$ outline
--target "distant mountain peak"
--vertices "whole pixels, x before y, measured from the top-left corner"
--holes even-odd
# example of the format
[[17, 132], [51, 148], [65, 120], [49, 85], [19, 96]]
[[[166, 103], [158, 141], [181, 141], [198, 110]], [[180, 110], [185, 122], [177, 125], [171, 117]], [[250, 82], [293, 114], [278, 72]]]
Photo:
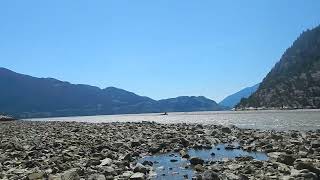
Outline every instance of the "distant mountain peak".
[[243, 98], [247, 98], [253, 94], [258, 88], [260, 84], [259, 82], [258, 84], [254, 85], [255, 86], [245, 88], [231, 95], [230, 95], [224, 99], [218, 104], [221, 106], [223, 106], [232, 108], [236, 106], [241, 100]]

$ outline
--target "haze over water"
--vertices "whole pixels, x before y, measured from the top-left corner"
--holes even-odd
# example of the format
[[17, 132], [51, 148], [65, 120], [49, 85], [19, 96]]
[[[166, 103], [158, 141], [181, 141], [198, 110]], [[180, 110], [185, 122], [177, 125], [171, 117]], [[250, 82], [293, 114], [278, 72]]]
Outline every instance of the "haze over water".
[[267, 130], [271, 129], [278, 130], [315, 130], [320, 129], [320, 110], [303, 110], [285, 111], [281, 110], [281, 111], [240, 111], [235, 112], [231, 111], [209, 112], [200, 112], [178, 113], [171, 113], [167, 116], [163, 116], [159, 114], [147, 114], [113, 115], [90, 116], [74, 117], [46, 118], [26, 119], [33, 121], [57, 121], [78, 122], [99, 123], [122, 122], [138, 122], [147, 121], [161, 123], [193, 123], [210, 124], [233, 125], [242, 128], [250, 128]]

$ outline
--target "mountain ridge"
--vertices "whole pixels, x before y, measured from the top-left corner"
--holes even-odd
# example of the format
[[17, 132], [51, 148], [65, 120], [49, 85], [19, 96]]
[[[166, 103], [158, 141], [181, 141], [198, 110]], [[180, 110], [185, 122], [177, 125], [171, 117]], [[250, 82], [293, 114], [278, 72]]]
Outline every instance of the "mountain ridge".
[[258, 84], [257, 84], [253, 86], [244, 88], [237, 92], [228, 96], [225, 98], [220, 102], [219, 103], [220, 106], [224, 106], [226, 107], [233, 108], [240, 102], [242, 98], [247, 98], [255, 92], [258, 88], [260, 84], [259, 82]]
[[160, 100], [158, 101], [148, 97], [135, 94], [135, 93], [114, 87], [108, 87], [103, 89], [98, 87], [82, 84], [76, 84], [52, 78], [39, 78], [15, 72], [5, 68], [0, 68], [0, 82], [2, 89], [0, 96], [0, 114], [9, 114], [19, 118], [46, 117], [69, 116], [96, 115], [121, 114], [146, 113], [174, 112], [181, 111], [204, 111], [221, 110], [223, 109], [214, 101], [204, 97], [186, 96]]
[[320, 26], [318, 26], [311, 30], [304, 31], [283, 54], [280, 60], [272, 69], [264, 79], [257, 91], [247, 99], [243, 99], [237, 106], [237, 109], [257, 108], [268, 109], [289, 109], [320, 108]]

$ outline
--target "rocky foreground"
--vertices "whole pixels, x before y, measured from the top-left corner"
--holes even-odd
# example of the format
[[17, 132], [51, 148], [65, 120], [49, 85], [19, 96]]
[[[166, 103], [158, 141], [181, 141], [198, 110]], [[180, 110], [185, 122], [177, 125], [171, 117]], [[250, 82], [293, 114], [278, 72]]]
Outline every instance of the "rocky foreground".
[[0, 115], [0, 122], [3, 121], [12, 121], [17, 120], [15, 118], [8, 116]]
[[[66, 122], [34, 122], [14, 121], [14, 122], [0, 122], [0, 179], [58, 179], [67, 180], [86, 179], [93, 180], [116, 179], [152, 179], [153, 171], [152, 162], [137, 163], [137, 160], [146, 155], [177, 151], [183, 156], [190, 159], [190, 167], [197, 171], [194, 177], [184, 177], [190, 179], [302, 179], [320, 179], [320, 130], [311, 132], [299, 132], [295, 131], [285, 132], [251, 130], [213, 125], [181, 124], [131, 123], [119, 123], [97, 124]], [[239, 142], [242, 149], [250, 151], [262, 151], [267, 152], [270, 159], [266, 161], [260, 161], [247, 157], [236, 158], [235, 160], [224, 160], [220, 162], [207, 162], [196, 157], [188, 157], [187, 148], [211, 148], [213, 144]], [[237, 147], [228, 146], [232, 149]]]

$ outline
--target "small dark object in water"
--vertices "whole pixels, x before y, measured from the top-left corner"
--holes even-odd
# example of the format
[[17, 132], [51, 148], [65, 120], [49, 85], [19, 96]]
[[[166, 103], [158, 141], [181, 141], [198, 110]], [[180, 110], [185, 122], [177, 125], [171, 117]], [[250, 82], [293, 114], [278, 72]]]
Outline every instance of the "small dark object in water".
[[224, 148], [227, 150], [232, 150], [237, 149], [237, 147], [231, 144], [229, 144]]
[[221, 148], [217, 148], [218, 152], [220, 149]]
[[211, 153], [211, 156], [215, 156], [215, 153]]
[[160, 115], [168, 115], [168, 113], [166, 112], [163, 113], [163, 114]]
[[176, 162], [179, 161], [175, 159], [171, 159], [170, 162]]
[[184, 179], [188, 179], [189, 177], [187, 173], [185, 176], [184, 174]]

